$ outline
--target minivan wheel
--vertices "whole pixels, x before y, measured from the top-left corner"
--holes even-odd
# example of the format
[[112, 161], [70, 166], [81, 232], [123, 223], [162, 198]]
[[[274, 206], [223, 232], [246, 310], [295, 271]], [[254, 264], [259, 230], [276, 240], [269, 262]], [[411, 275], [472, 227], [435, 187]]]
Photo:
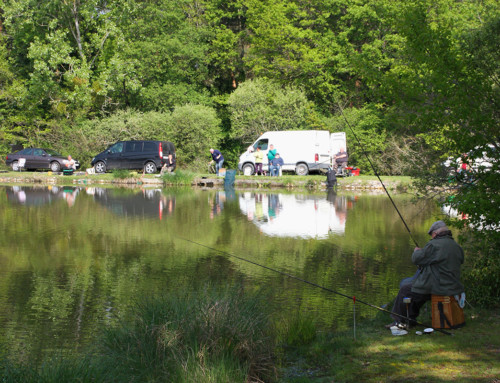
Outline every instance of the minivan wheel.
[[106, 171], [106, 166], [104, 162], [102, 161], [98, 161], [94, 166], [95, 172], [98, 173], [105, 173]]
[[50, 164], [50, 170], [53, 172], [59, 172], [61, 168], [61, 166], [58, 162], [54, 161]]
[[153, 162], [147, 162], [144, 167], [144, 172], [147, 174], [152, 174], [156, 173], [157, 167], [156, 169], [156, 164]]
[[309, 170], [306, 164], [301, 163], [296, 166], [296, 174], [299, 175], [303, 176], [308, 174]]
[[248, 176], [250, 176], [254, 174], [254, 166], [252, 164], [248, 163], [246, 164], [244, 164], [242, 168], [243, 175]]
[[13, 171], [17, 171], [15, 172], [19, 171], [19, 165], [18, 161], [13, 161], [15, 162], [12, 162], [11, 166]]

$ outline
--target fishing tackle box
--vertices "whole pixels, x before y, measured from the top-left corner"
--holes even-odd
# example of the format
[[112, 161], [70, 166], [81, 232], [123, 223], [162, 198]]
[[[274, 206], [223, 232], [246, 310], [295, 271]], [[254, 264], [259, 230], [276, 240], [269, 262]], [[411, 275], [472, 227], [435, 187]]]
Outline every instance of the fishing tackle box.
[[461, 327], [465, 325], [465, 319], [463, 310], [453, 296], [448, 296], [432, 295], [431, 299], [432, 313], [432, 328], [452, 329]]

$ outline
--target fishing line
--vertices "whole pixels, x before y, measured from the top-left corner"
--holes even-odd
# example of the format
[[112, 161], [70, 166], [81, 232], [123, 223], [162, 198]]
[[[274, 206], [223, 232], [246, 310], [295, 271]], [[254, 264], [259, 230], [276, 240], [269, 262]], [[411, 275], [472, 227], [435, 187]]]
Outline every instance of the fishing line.
[[363, 145], [359, 139], [351, 125], [347, 119], [339, 102], [338, 106], [344, 119], [349, 127], [352, 133], [358, 144], [361, 148], [364, 155], [368, 161], [375, 174], [383, 187], [383, 188], [390, 200], [398, 214], [410, 236], [416, 246], [419, 247], [403, 217], [399, 210], [388, 191], [385, 185], [381, 179], [375, 167], [369, 157]]
[[[268, 270], [299, 281], [312, 286], [337, 295], [353, 300], [356, 304], [358, 302], [383, 312], [395, 315], [403, 319], [410, 320], [409, 317], [391, 311], [359, 299], [354, 296], [350, 296], [334, 290], [296, 276], [258, 263], [233, 254], [226, 251], [220, 250], [183, 237], [176, 237], [185, 241], [225, 255], [251, 264]], [[412, 322], [423, 327], [432, 327], [431, 325], [424, 324], [412, 319]], [[453, 335], [453, 334], [441, 329], [435, 328], [434, 330], [441, 332], [447, 335]]]

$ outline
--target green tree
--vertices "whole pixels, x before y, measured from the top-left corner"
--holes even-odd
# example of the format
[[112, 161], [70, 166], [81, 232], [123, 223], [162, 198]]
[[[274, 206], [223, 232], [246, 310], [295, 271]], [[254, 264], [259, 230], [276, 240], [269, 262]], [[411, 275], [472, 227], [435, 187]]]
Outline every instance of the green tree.
[[261, 79], [245, 81], [231, 95], [228, 100], [232, 129], [230, 133], [230, 138], [235, 138], [245, 143], [250, 142], [263, 132], [275, 130], [298, 130], [307, 128], [308, 115], [310, 114], [310, 104], [304, 92], [297, 88], [291, 86], [283, 87], [274, 82]]
[[110, 69], [111, 76], [110, 83], [111, 96], [119, 105], [144, 110], [172, 111], [177, 105], [191, 103], [210, 104], [209, 94], [210, 84], [208, 64], [209, 60], [208, 50], [211, 33], [203, 19], [203, 13], [197, 7], [198, 3], [187, 0], [180, 1], [161, 0], [153, 2], [134, 1], [125, 3], [120, 7], [122, 14], [118, 25], [123, 34], [123, 41], [120, 41], [116, 59]]
[[349, 157], [349, 165], [355, 166], [360, 168], [363, 174], [373, 174], [373, 170], [369, 161], [372, 163], [379, 174], [388, 174], [387, 162], [391, 154], [385, 152], [387, 138], [387, 134], [384, 127], [381, 112], [377, 110], [372, 105], [368, 105], [362, 109], [352, 108], [344, 110], [339, 114], [327, 120], [327, 124], [331, 131], [345, 131], [348, 145], [347, 149]]
[[[500, 224], [499, 199], [497, 191], [500, 186], [500, 148], [498, 138], [500, 96], [498, 76], [499, 72], [500, 12], [496, 1], [475, 2], [470, 0], [464, 2], [419, 0], [411, 3], [402, 1], [394, 3], [394, 11], [390, 26], [399, 36], [400, 49], [394, 50], [391, 67], [376, 71], [374, 67], [365, 72], [376, 94], [385, 94], [388, 107], [388, 115], [400, 116], [405, 123], [405, 134], [410, 134], [419, 139], [418, 144], [423, 144], [419, 162], [415, 163], [415, 174], [419, 177], [423, 195], [429, 195], [430, 186], [437, 186], [453, 194], [453, 198], [448, 200], [467, 220], [455, 223], [470, 232], [468, 239], [468, 265], [465, 275], [467, 281], [476, 283], [470, 285], [470, 292], [474, 299], [498, 302], [500, 284], [499, 255], [500, 237], [498, 229]], [[492, 168], [477, 167], [468, 175], [450, 179], [448, 173], [442, 172], [441, 162], [448, 156], [458, 157], [467, 152], [471, 166], [486, 154], [491, 160]]]
[[8, 52], [2, 36], [0, 34], [0, 125], [0, 155], [10, 152], [10, 148], [6, 145], [9, 143], [19, 143], [23, 141], [23, 127], [17, 123], [18, 116], [22, 102], [26, 94], [26, 89], [24, 86], [23, 81], [16, 77], [12, 70], [8, 57]]

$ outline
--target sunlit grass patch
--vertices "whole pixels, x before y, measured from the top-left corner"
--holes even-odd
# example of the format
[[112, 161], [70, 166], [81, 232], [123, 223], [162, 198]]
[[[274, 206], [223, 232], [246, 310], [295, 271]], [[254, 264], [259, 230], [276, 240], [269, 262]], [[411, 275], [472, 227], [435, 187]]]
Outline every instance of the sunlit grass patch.
[[[130, 171], [126, 169], [116, 169], [112, 171], [113, 178], [122, 179], [124, 179], [132, 177], [132, 175]], [[136, 173], [135, 173], [136, 175], [138, 174]]]
[[196, 174], [190, 171], [176, 170], [175, 172], [171, 173], [167, 173], [163, 174], [162, 178], [165, 184], [170, 185], [176, 186], [183, 185], [191, 185], [193, 181], [196, 176]]

